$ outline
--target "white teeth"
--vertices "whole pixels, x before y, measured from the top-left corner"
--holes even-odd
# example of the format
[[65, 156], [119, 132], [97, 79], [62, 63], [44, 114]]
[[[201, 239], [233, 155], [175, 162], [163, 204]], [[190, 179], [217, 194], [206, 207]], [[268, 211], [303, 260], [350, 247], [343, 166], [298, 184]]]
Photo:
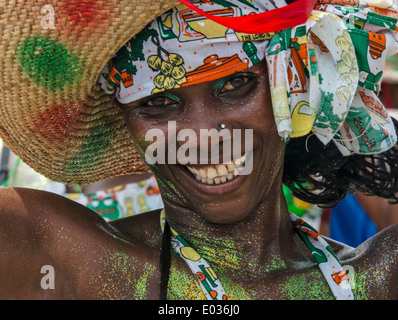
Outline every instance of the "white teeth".
[[205, 168], [201, 168], [195, 169], [197, 168], [187, 166], [190, 172], [195, 176], [197, 180], [209, 185], [216, 184], [224, 183], [231, 180], [236, 176], [240, 174], [239, 173], [243, 168], [242, 166], [246, 159], [246, 155], [239, 158], [228, 163]]
[[212, 179], [218, 176], [217, 170], [213, 168], [208, 168], [207, 173], [207, 177], [208, 179]]
[[235, 160], [234, 161], [237, 166], [239, 166], [243, 164], [245, 162], [246, 158], [246, 154], [241, 157]]
[[228, 170], [227, 169], [224, 165], [220, 165], [217, 169], [217, 172], [220, 177], [222, 176], [226, 176], [228, 174]]
[[235, 167], [234, 163], [230, 163], [229, 165], [228, 163], [227, 169], [228, 167], [228, 172], [233, 172], [235, 168]]

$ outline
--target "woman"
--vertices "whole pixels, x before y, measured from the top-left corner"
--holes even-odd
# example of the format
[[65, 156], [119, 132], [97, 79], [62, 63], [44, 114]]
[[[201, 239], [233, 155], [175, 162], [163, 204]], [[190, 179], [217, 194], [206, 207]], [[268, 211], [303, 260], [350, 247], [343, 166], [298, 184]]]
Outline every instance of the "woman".
[[[336, 8], [320, 6], [309, 21], [312, 32], [304, 45], [302, 28], [288, 30], [296, 35], [291, 38], [284, 32], [253, 37], [244, 33], [226, 32], [215, 34], [210, 22], [181, 4], [152, 22], [122, 48], [103, 71], [102, 85], [120, 107], [130, 134], [143, 158], [150, 162], [146, 154], [154, 143], [144, 136], [153, 127], [165, 134], [164, 145], [158, 142], [156, 157], [163, 150], [168, 161], [148, 164], [157, 179], [165, 209], [107, 223], [85, 208], [58, 196], [26, 189], [1, 190], [1, 236], [2, 254], [1, 273], [5, 279], [0, 287], [2, 298], [30, 298], [177, 299], [397, 299], [397, 228], [393, 225], [356, 249], [323, 238], [309, 226], [289, 214], [283, 194], [283, 181], [305, 200], [325, 204], [337, 202], [362, 179], [379, 183], [389, 182], [397, 159], [394, 149], [396, 141], [394, 126], [388, 116], [382, 124], [371, 122], [362, 135], [377, 137], [371, 147], [360, 139], [348, 141], [350, 119], [343, 117], [339, 108], [342, 103], [349, 109], [355, 105], [360, 110], [361, 92], [376, 97], [340, 72], [338, 78], [328, 59], [321, 58], [329, 53], [352, 75], [358, 75], [353, 48], [350, 44], [345, 25], [339, 17], [325, 12]], [[281, 41], [289, 39], [297, 54], [305, 52], [306, 70], [299, 64], [284, 70], [297, 72], [291, 76], [302, 89], [289, 94], [318, 104], [302, 104], [308, 118], [295, 118], [294, 114], [286, 114], [287, 84], [281, 81], [282, 73], [273, 71], [270, 67], [279, 67], [286, 50], [281, 50]], [[217, 136], [218, 155], [202, 152], [206, 139], [199, 136], [202, 129], [231, 132], [235, 130], [245, 133], [238, 143], [235, 135], [228, 136], [235, 148], [238, 144], [241, 152], [228, 161], [220, 160], [229, 138]], [[227, 2], [205, 2], [197, 4], [204, 10], [219, 14], [245, 15], [254, 10], [269, 10], [260, 3], [240, 1], [238, 6]], [[50, 265], [55, 273], [55, 289], [43, 289], [41, 267]], [[184, 146], [199, 152], [186, 163], [186, 157], [169, 158], [170, 153]], [[190, 128], [199, 139], [174, 139], [182, 130]], [[327, 34], [335, 30], [332, 41], [321, 40], [312, 48], [322, 34], [323, 23], [327, 23]], [[361, 171], [369, 161], [377, 164], [376, 175]], [[395, 199], [396, 186], [392, 183], [383, 195]], [[324, 86], [331, 88], [339, 100], [329, 96]], [[251, 170], [243, 175], [243, 167], [252, 162]], [[375, 183], [366, 192], [379, 192]], [[358, 153], [366, 155], [343, 156], [344, 152]], [[329, 49], [338, 47], [343, 51], [330, 53]], [[124, 158], [119, 156], [112, 159], [123, 164]], [[232, 66], [228, 64], [224, 57], [232, 57]], [[183, 22], [188, 26], [180, 33]], [[311, 130], [317, 137], [307, 136]], [[350, 282], [345, 271], [349, 270]], [[100, 144], [99, 139], [90, 142]]]

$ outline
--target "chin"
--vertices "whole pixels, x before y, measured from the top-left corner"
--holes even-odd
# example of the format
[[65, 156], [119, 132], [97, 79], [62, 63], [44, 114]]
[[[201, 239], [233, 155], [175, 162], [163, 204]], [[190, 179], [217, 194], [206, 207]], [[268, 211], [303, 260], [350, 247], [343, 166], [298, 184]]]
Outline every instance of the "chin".
[[247, 197], [243, 196], [242, 198], [231, 198], [225, 201], [218, 203], [206, 203], [199, 207], [196, 211], [200, 216], [208, 222], [215, 224], [231, 224], [240, 222], [246, 219], [254, 209], [256, 202], [255, 201], [249, 202]]

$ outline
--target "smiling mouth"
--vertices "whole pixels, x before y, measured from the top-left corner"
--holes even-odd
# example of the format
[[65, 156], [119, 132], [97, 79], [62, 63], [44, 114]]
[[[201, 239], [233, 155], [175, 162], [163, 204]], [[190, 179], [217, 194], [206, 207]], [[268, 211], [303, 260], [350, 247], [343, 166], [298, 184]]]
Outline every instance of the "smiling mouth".
[[202, 167], [198, 167], [186, 166], [186, 167], [198, 181], [208, 185], [216, 185], [225, 183], [232, 180], [239, 175], [242, 170], [246, 160], [246, 153], [243, 156], [237, 159], [229, 161], [229, 163], [213, 165]]

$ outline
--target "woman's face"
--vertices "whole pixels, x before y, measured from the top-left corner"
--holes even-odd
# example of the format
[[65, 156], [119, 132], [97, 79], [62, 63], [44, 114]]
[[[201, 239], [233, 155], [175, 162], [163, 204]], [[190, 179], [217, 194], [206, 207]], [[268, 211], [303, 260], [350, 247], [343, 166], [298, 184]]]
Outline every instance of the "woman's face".
[[[210, 222], [217, 223], [230, 223], [241, 221], [266, 197], [272, 196], [269, 192], [280, 186], [281, 173], [284, 151], [284, 143], [278, 135], [273, 115], [265, 60], [249, 69], [221, 79], [171, 90], [148, 97], [133, 103], [122, 106], [128, 129], [143, 154], [154, 141], [146, 141], [145, 136], [148, 131], [155, 128], [162, 132], [165, 139], [165, 164], [156, 163], [150, 166], [157, 178], [165, 202], [171, 201], [174, 206], [188, 207]], [[224, 135], [219, 134], [213, 142], [204, 132], [219, 133], [225, 124]], [[191, 136], [179, 141], [183, 129], [190, 129]], [[223, 150], [229, 150], [231, 162], [224, 161]], [[181, 157], [182, 153], [190, 156], [190, 162], [185, 164], [186, 158]], [[163, 150], [159, 147], [154, 155], [159, 158]], [[211, 155], [211, 147], [217, 151]], [[242, 163], [242, 156], [246, 158], [246, 163]], [[270, 188], [275, 181], [274, 188]]]

